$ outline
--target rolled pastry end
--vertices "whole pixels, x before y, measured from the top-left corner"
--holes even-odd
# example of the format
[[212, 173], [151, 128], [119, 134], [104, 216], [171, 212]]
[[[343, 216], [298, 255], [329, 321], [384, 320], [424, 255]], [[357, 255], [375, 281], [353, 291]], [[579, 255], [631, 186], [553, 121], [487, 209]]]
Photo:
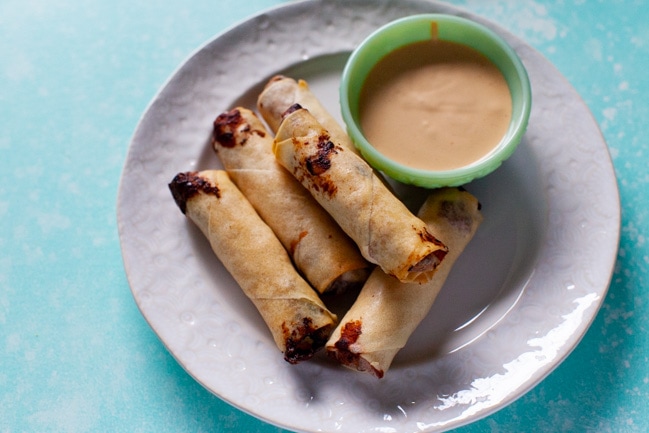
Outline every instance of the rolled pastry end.
[[327, 347], [327, 355], [338, 362], [345, 367], [359, 371], [368, 373], [380, 379], [384, 376], [384, 370], [377, 367], [381, 364], [369, 362], [361, 353], [354, 352], [354, 346], [359, 337], [362, 333], [362, 324], [360, 320], [356, 320], [347, 323], [342, 327], [339, 339], [332, 345]]
[[218, 199], [220, 196], [220, 192], [218, 187], [214, 185], [194, 171], [195, 172], [183, 172], [177, 174], [168, 186], [173, 197], [177, 205], [183, 214], [187, 214], [187, 201], [200, 192], [215, 195]]
[[285, 336], [286, 348], [284, 352], [284, 359], [289, 363], [294, 364], [311, 359], [317, 351], [324, 347], [333, 330], [333, 325], [327, 325], [323, 327], [316, 327], [310, 317], [305, 317], [300, 325], [289, 326], [286, 322], [281, 325]]
[[244, 146], [252, 135], [257, 135], [262, 138], [266, 137], [267, 133], [259, 124], [252, 125], [250, 121], [245, 117], [240, 108], [235, 108], [217, 116], [213, 122], [212, 145], [213, 150], [218, 153], [219, 147], [228, 148], [234, 148], [237, 146]]
[[403, 274], [396, 275], [401, 281], [405, 281], [421, 283], [426, 283], [432, 278], [438, 267], [448, 253], [448, 247], [424, 229], [424, 233], [420, 236], [427, 242], [429, 242], [438, 247], [418, 261], [413, 265], [407, 268]]

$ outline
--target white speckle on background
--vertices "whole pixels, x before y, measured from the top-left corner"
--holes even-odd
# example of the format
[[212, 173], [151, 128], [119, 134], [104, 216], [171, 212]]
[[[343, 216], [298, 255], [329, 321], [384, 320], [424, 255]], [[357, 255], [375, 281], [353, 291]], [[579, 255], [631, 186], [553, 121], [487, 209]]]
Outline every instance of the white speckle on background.
[[38, 218], [38, 224], [42, 231], [46, 234], [59, 230], [68, 229], [71, 225], [70, 218], [57, 212], [51, 212], [51, 213], [40, 215]]
[[[501, 22], [518, 33], [524, 33], [533, 35], [540, 41], [552, 41], [566, 32], [557, 29], [556, 22], [548, 16], [548, 12], [545, 6], [534, 1], [526, 1], [524, 2], [518, 2], [511, 7], [506, 3], [496, 5], [489, 3], [489, 14], [493, 16], [498, 16]], [[481, 9], [485, 7], [485, 2], [478, 0], [466, 0], [466, 7], [479, 13]], [[534, 38], [528, 38], [531, 42], [535, 42]], [[495, 5], [497, 11], [492, 10]], [[526, 4], [521, 7], [521, 3]]]
[[609, 107], [609, 108], [604, 109], [603, 114], [606, 119], [611, 121], [615, 119], [617, 113], [617, 109], [613, 107]]
[[585, 43], [585, 47], [586, 53], [592, 58], [597, 61], [602, 61], [603, 57], [602, 50], [602, 44], [600, 40], [596, 39], [591, 39]]
[[62, 396], [53, 401], [49, 401], [41, 402], [40, 405], [45, 407], [29, 416], [27, 420], [29, 424], [37, 430], [43, 431], [47, 430], [71, 432], [83, 432], [92, 430], [93, 423], [99, 418], [97, 408], [93, 406], [94, 399], [87, 398], [87, 396], [77, 394], [72, 396]]

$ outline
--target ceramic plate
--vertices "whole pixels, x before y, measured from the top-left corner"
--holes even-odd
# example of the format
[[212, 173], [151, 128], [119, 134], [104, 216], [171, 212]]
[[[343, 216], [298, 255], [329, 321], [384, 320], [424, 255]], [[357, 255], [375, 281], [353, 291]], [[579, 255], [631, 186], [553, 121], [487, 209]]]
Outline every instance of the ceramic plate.
[[[253, 17], [223, 33], [196, 51], [172, 76], [146, 110], [132, 140], [121, 181], [118, 204], [119, 231], [127, 275], [138, 308], [175, 358], [197, 381], [225, 401], [268, 422], [292, 430], [315, 432], [412, 432], [444, 430], [474, 421], [508, 404], [538, 383], [570, 353], [588, 328], [604, 298], [611, 277], [619, 238], [619, 196], [609, 153], [597, 125], [581, 98], [551, 64], [532, 48], [494, 24], [450, 6], [426, 1], [375, 1], [315, 0], [291, 3]], [[258, 314], [216, 258], [199, 231], [179, 212], [166, 186], [177, 172], [221, 167], [209, 146], [212, 121], [218, 114], [236, 105], [254, 106], [256, 97], [266, 80], [278, 72], [305, 79], [334, 115], [338, 115], [337, 88], [340, 72], [350, 51], [375, 28], [402, 16], [425, 12], [457, 14], [483, 23], [503, 36], [517, 50], [530, 74], [534, 100], [528, 132], [515, 154], [497, 172], [466, 186], [482, 202], [485, 221], [455, 267], [435, 305], [381, 380], [340, 367], [322, 356], [294, 367], [283, 360]], [[403, 187], [398, 192], [409, 205], [421, 191]]]

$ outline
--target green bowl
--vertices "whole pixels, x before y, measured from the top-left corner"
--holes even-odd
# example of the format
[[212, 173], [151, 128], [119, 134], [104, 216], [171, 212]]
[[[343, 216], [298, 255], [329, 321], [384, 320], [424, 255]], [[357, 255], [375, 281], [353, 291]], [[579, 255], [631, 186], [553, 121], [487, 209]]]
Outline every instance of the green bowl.
[[[340, 97], [342, 116], [351, 139], [369, 164], [400, 182], [430, 188], [462, 185], [493, 172], [512, 154], [520, 142], [527, 127], [531, 106], [531, 89], [526, 69], [513, 49], [497, 34], [476, 22], [455, 16], [440, 14], [421, 14], [400, 19], [387, 24], [372, 33], [353, 51], [346, 64], [341, 78]], [[398, 163], [379, 152], [364, 136], [360, 126], [359, 111], [359, 101], [362, 87], [370, 71], [384, 56], [401, 47], [417, 42], [431, 39], [431, 28], [437, 25], [437, 37], [442, 40], [463, 44], [480, 52], [492, 61], [501, 71], [508, 85], [512, 99], [512, 115], [508, 130], [499, 143], [492, 151], [480, 159], [457, 169], [437, 171], [414, 168]]]

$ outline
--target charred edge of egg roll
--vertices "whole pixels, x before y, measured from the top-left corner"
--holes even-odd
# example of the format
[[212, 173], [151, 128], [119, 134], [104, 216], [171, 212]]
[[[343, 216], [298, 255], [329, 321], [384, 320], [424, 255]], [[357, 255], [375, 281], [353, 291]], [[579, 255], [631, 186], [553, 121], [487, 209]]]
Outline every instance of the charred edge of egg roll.
[[364, 353], [356, 353], [350, 349], [351, 345], [355, 344], [362, 332], [362, 324], [360, 320], [357, 320], [345, 323], [341, 330], [340, 338], [334, 344], [335, 350], [328, 350], [327, 355], [332, 359], [349, 368], [362, 372], [366, 372], [380, 379], [384, 377], [384, 370], [376, 368], [362, 356]]
[[251, 128], [249, 124], [246, 124], [242, 132], [236, 135], [234, 131], [246, 122], [239, 108], [234, 108], [217, 116], [213, 122], [213, 130], [211, 144], [214, 151], [218, 153], [218, 146], [229, 148], [233, 148], [238, 145], [245, 146], [248, 136], [245, 134], [255, 134], [265, 138], [267, 132], [258, 128]]
[[209, 181], [199, 176], [197, 171], [193, 171], [189, 172], [178, 173], [169, 185], [168, 185], [175, 202], [183, 214], [186, 214], [187, 210], [187, 202], [190, 199], [201, 191], [205, 193], [214, 195], [218, 198], [220, 198], [220, 192], [219, 188], [213, 185]]
[[334, 328], [333, 325], [328, 325], [318, 328], [313, 326], [313, 321], [309, 318], [304, 318], [301, 325], [293, 328], [292, 330], [287, 327], [285, 323], [282, 324], [282, 329], [284, 333], [286, 342], [286, 349], [284, 353], [284, 359], [291, 364], [296, 364], [303, 361], [311, 359], [317, 351], [325, 345], [330, 335]]

